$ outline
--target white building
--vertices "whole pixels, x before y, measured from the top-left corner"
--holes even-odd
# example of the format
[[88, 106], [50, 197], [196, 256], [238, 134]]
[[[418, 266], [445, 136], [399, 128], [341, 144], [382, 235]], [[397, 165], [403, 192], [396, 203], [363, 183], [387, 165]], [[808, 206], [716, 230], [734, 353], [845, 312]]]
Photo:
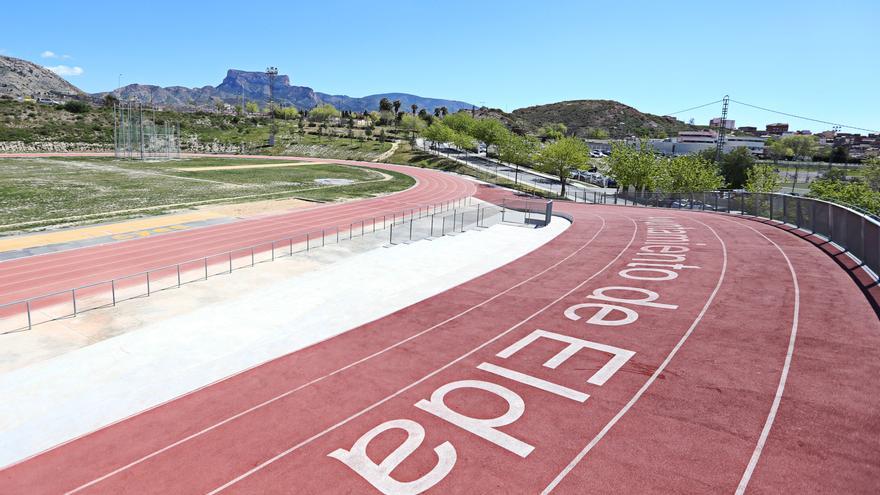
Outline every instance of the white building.
[[[713, 131], [707, 130], [699, 131], [681, 131], [677, 137], [673, 138], [650, 140], [656, 152], [666, 155], [683, 155], [697, 153], [707, 149], [716, 149], [719, 136]], [[754, 155], [763, 155], [766, 138], [749, 136], [725, 136], [723, 149], [725, 153], [730, 152], [739, 147], [745, 147]]]

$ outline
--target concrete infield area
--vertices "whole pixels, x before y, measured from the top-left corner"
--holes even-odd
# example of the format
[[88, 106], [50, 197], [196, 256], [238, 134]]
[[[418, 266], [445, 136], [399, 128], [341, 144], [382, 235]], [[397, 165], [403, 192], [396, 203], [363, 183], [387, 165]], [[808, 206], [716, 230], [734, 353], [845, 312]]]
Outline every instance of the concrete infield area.
[[[6, 468], [0, 471], [0, 493], [878, 493], [880, 485], [880, 322], [865, 295], [834, 259], [803, 238], [772, 225], [723, 214], [557, 202], [553, 210], [572, 220], [564, 231], [557, 222], [526, 234], [546, 236], [522, 254], [506, 258], [484, 251], [490, 268], [448, 280], [448, 287], [417, 293], [428, 274], [410, 268], [397, 275], [411, 300], [381, 317], [357, 318], [384, 297], [369, 284], [390, 277], [359, 266], [367, 295], [340, 290], [338, 300], [311, 299], [315, 328], [327, 327], [321, 337], [307, 342], [273, 329], [280, 317], [258, 309], [255, 295], [158, 324], [166, 334], [200, 332], [203, 337], [177, 336], [177, 355], [218, 366], [216, 382], [197, 384], [163, 365], [139, 378], [157, 403], [162, 391], [172, 399], [151, 408], [115, 413], [117, 421], [25, 459], [9, 412], [0, 426]], [[391, 206], [470, 195], [499, 204], [509, 193], [435, 172], [397, 167], [418, 176], [417, 187], [385, 198], [287, 214], [290, 223], [337, 221]], [[29, 431], [48, 429], [120, 401], [126, 390], [69, 394], [67, 399], [38, 398], [57, 379], [48, 374], [26, 386], [23, 367], [5, 377], [4, 403], [57, 404], [44, 421], [23, 409], [20, 417], [35, 417]], [[28, 294], [31, 284], [65, 284], [87, 276], [71, 266], [108, 275], [127, 267], [111, 253], [94, 251], [27, 270], [3, 272], [11, 262], [0, 263], [0, 273], [31, 273], [7, 285], [7, 293]], [[249, 235], [229, 225], [260, 234], [279, 220], [208, 227], [113, 245], [145, 258], [171, 246], [183, 256], [214, 247], [197, 234], [223, 232], [224, 246]], [[440, 264], [456, 265], [432, 250], [487, 246], [505, 226], [384, 250], [405, 267], [408, 259], [390, 253], [411, 249]], [[88, 353], [102, 345], [118, 355], [94, 373], [105, 376], [130, 366], [113, 342], [142, 338], [157, 327], [144, 328], [74, 352]], [[244, 370], [231, 375], [208, 350], [222, 346], [210, 338], [226, 341], [256, 339], [234, 358]], [[317, 292], [323, 281], [338, 291], [339, 280], [307, 273]], [[275, 286], [266, 288], [278, 302], [289, 299]], [[258, 354], [259, 344], [275, 351]], [[130, 401], [141, 396], [132, 386]], [[354, 256], [343, 263], [370, 259]]]

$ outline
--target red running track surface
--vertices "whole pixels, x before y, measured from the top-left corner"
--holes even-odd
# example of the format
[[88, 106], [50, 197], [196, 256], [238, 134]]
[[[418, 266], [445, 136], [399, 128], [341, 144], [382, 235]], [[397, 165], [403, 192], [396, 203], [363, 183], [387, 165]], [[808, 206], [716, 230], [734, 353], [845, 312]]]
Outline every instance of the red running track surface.
[[[880, 324], [863, 294], [829, 257], [804, 240], [766, 224], [717, 214], [560, 203], [555, 208], [572, 216], [573, 226], [548, 244], [499, 269], [343, 335], [270, 362], [18, 463], [0, 472], [1, 493], [378, 493], [376, 485], [388, 493], [599, 493], [732, 493], [739, 487], [754, 493], [877, 493], [880, 488], [880, 362]], [[686, 244], [657, 240], [657, 230], [686, 231]], [[624, 272], [639, 267], [677, 273], [670, 280], [639, 280], [631, 277], [659, 277], [663, 272]], [[686, 247], [662, 262], [645, 253], [663, 250], [662, 246]], [[367, 457], [344, 464], [345, 451], [358, 451], [359, 438]], [[359, 473], [388, 458], [370, 483]], [[367, 433], [382, 425], [388, 430], [372, 436]], [[614, 308], [583, 304], [615, 304]]]
[[[149, 270], [286, 238], [302, 236], [317, 229], [343, 226], [346, 232], [350, 223], [378, 216], [399, 214], [403, 211], [458, 199], [472, 195], [476, 189], [474, 183], [451, 175], [430, 170], [394, 165], [338, 160], [322, 160], [327, 162], [360, 165], [406, 173], [418, 181], [414, 187], [404, 191], [380, 197], [337, 204], [326, 205], [273, 216], [250, 219], [153, 237], [84, 248], [0, 262], [0, 305], [139, 273]], [[109, 288], [101, 285], [96, 290], [109, 292]], [[291, 161], [291, 156], [278, 158]]]

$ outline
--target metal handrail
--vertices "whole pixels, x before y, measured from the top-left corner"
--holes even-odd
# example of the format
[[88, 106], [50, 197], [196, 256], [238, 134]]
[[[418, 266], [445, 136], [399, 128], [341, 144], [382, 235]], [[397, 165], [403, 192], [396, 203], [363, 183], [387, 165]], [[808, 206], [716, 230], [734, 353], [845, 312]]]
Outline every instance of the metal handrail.
[[[149, 275], [153, 273], [172, 269], [177, 269], [177, 287], [181, 287], [180, 270], [181, 266], [198, 263], [205, 264], [205, 277], [190, 281], [204, 280], [208, 279], [208, 259], [229, 257], [230, 269], [221, 273], [231, 273], [234, 253], [251, 251], [251, 267], [255, 264], [255, 253], [257, 249], [271, 246], [272, 259], [257, 262], [275, 261], [276, 257], [275, 253], [277, 243], [288, 243], [291, 251], [278, 257], [293, 256], [293, 240], [298, 239], [297, 244], [306, 240], [306, 251], [310, 251], [312, 240], [318, 238], [316, 234], [321, 234], [322, 246], [326, 245], [326, 233], [336, 234], [336, 243], [340, 242], [339, 233], [344, 226], [338, 226], [320, 228], [278, 239], [264, 241], [259, 243], [187, 260], [101, 281], [43, 294], [7, 303], [0, 304], [0, 310], [23, 305], [27, 315], [28, 326], [2, 332], [1, 334], [24, 329], [31, 329], [34, 324], [31, 315], [31, 303], [42, 300], [70, 293], [73, 301], [73, 313], [60, 316], [46, 321], [71, 316], [75, 316], [83, 311], [116, 305], [116, 303], [125, 299], [117, 300], [116, 295], [117, 282], [146, 275], [147, 296], [151, 295]], [[452, 200], [424, 205], [381, 215], [383, 222], [381, 229], [375, 229], [380, 216], [366, 217], [350, 222], [348, 231], [350, 239], [364, 236], [366, 221], [371, 220], [372, 229], [370, 233], [386, 229], [390, 225], [392, 229], [398, 218], [404, 223], [408, 217], [412, 223], [413, 219], [450, 211], [470, 204], [471, 196], [465, 196]], [[77, 311], [76, 300], [76, 292], [82, 290], [107, 284], [111, 286], [112, 303]], [[361, 236], [354, 236], [355, 225], [361, 223]], [[479, 226], [480, 213], [478, 208], [477, 217]]]

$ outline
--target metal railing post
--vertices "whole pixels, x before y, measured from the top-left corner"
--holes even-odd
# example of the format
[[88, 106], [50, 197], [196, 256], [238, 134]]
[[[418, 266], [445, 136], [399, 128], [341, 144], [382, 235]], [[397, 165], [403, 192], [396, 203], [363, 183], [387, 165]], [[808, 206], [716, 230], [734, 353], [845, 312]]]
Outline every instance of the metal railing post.
[[149, 297], [151, 294], [150, 277], [150, 273], [149, 271], [147, 272], [146, 273], [147, 294]]
[[181, 285], [180, 264], [179, 266], [179, 263], [176, 267], [177, 271], [177, 287], [179, 288]]
[[252, 246], [251, 251], [251, 267], [255, 266], [254, 265], [255, 259], [254, 253], [254, 249]]
[[464, 211], [461, 215], [460, 229], [460, 233], [461, 231], [463, 234], [464, 230], [465, 213]]
[[434, 226], [435, 214], [432, 214], [431, 217], [430, 232], [430, 236], [428, 237], [433, 237], [433, 230]]
[[30, 301], [26, 301], [26, 309], [28, 324], [28, 330], [32, 330], [32, 320], [30, 308]]
[[457, 213], [457, 209], [454, 209], [453, 212], [453, 223], [451, 232], [455, 232], [456, 224]]
[[321, 233], [322, 235], [322, 242], [321, 246], [324, 247], [325, 245], [325, 229], [322, 229]]
[[308, 252], [310, 249], [310, 233], [307, 233], [307, 247], [306, 251]]
[[228, 254], [229, 270], [228, 274], [229, 272], [231, 275], [232, 269], [232, 255], [231, 250]]
[[361, 221], [362, 226], [361, 224], [362, 230], [361, 235], [363, 238], [364, 234], [364, 220]]
[[506, 201], [504, 198], [502, 201], [502, 222], [506, 221], [505, 220], [506, 205]]
[[445, 230], [446, 218], [444, 215], [442, 218], [442, 225], [441, 232], [441, 236], [444, 236], [445, 234]]
[[393, 232], [394, 224], [393, 221], [390, 227], [389, 240], [389, 244], [393, 244]]
[[72, 289], [71, 291], [72, 297], [72, 301], [74, 313], [73, 313], [75, 317], [77, 314], [77, 310], [76, 297], [75, 290], [77, 289]]
[[204, 260], [204, 266], [205, 280], [209, 279], [208, 278], [208, 268], [207, 257], [205, 257]]
[[116, 296], [115, 283], [115, 279], [111, 281], [111, 290], [112, 304], [115, 308], [116, 302]]
[[477, 221], [476, 225], [478, 228], [481, 227], [480, 222], [480, 206], [478, 203], [476, 219]]
[[409, 236], [409, 240], [412, 240], [413, 222], [413, 217], [411, 213], [410, 217]]

